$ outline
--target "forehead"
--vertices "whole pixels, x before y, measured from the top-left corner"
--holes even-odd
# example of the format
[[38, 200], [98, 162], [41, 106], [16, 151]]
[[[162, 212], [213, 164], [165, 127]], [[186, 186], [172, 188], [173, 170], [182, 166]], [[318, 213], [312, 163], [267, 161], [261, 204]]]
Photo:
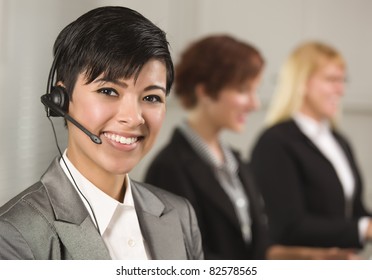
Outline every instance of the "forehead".
[[329, 61], [320, 66], [316, 72], [320, 74], [337, 75], [345, 75], [345, 67], [339, 63], [335, 61]]
[[166, 83], [167, 74], [167, 70], [164, 62], [156, 59], [151, 59], [143, 65], [134, 71], [128, 72], [125, 65], [122, 66], [122, 69], [107, 69], [102, 72], [98, 74], [93, 76], [89, 71], [84, 71], [78, 75], [78, 79], [83, 80], [86, 84], [93, 83], [104, 83], [109, 82], [120, 83], [120, 81], [127, 81], [134, 80], [135, 83], [142, 81], [153, 81], [162, 82]]

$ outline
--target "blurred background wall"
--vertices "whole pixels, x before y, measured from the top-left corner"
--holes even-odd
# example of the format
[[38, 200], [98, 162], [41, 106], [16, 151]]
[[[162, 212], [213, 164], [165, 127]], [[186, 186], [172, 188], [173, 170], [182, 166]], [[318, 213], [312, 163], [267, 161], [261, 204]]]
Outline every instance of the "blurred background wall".
[[[37, 181], [57, 152], [50, 124], [45, 116], [45, 111], [39, 100], [46, 90], [47, 77], [52, 59], [52, 46], [59, 31], [66, 25], [88, 10], [102, 5], [121, 5], [135, 9], [150, 19], [167, 32], [171, 46], [173, 58], [176, 63], [181, 50], [193, 40], [212, 33], [227, 33], [254, 44], [262, 51], [267, 63], [260, 93], [262, 108], [250, 116], [245, 133], [238, 135], [226, 133], [223, 137], [233, 146], [241, 151], [243, 157], [249, 159], [250, 150], [261, 129], [268, 102], [275, 87], [278, 69], [291, 50], [299, 43], [305, 40], [316, 39], [322, 40], [333, 45], [343, 53], [348, 63], [348, 77], [347, 90], [344, 100], [344, 109], [342, 128], [353, 144], [365, 181], [365, 200], [368, 208], [372, 210], [372, 152], [370, 148], [372, 140], [372, 72], [370, 68], [372, 64], [372, 1], [368, 0], [217, 0], [86, 0], [0, 0], [0, 166], [0, 205], [28, 186]], [[141, 180], [149, 162], [155, 154], [167, 141], [173, 128], [185, 115], [171, 95], [168, 100], [167, 116], [155, 147], [131, 174], [132, 178]], [[54, 119], [61, 148], [66, 147], [66, 132], [61, 119]]]

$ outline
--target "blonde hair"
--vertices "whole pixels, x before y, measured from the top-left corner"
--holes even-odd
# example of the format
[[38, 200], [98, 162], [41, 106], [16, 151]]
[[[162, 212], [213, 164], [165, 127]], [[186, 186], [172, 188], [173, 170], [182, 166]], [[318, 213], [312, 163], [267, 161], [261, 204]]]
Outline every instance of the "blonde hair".
[[[279, 79], [276, 90], [270, 104], [265, 122], [268, 127], [284, 121], [290, 119], [294, 113], [298, 112], [302, 103], [305, 93], [307, 83], [310, 77], [321, 67], [327, 62], [333, 62], [345, 68], [345, 63], [343, 58], [339, 52], [332, 47], [323, 43], [314, 41], [302, 44], [294, 50], [283, 65], [279, 75]], [[336, 117], [330, 121], [334, 126], [336, 122]]]

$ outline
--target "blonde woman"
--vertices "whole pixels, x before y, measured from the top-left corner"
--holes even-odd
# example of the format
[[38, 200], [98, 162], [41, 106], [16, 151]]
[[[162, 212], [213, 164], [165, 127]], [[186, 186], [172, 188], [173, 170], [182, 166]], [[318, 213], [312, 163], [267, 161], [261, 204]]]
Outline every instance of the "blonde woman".
[[332, 47], [320, 42], [308, 42], [296, 48], [284, 65], [280, 74], [277, 91], [269, 108], [267, 119], [267, 128], [259, 138], [253, 150], [251, 160], [256, 180], [265, 200], [270, 224], [271, 236], [274, 242], [281, 244], [295, 245], [352, 248], [361, 248], [365, 242], [372, 237], [371, 219], [362, 202], [362, 185], [361, 176], [349, 142], [337, 128], [337, 119], [340, 109], [341, 98], [344, 94], [346, 69], [345, 61], [341, 54]]

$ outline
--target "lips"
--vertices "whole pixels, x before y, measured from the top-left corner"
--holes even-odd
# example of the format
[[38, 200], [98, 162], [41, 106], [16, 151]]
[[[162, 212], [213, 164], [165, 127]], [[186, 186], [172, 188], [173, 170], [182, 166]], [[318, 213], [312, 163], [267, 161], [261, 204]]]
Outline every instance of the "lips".
[[126, 145], [130, 145], [137, 142], [141, 137], [126, 137], [111, 133], [108, 133], [106, 132], [102, 134], [107, 138], [118, 143], [124, 144]]

